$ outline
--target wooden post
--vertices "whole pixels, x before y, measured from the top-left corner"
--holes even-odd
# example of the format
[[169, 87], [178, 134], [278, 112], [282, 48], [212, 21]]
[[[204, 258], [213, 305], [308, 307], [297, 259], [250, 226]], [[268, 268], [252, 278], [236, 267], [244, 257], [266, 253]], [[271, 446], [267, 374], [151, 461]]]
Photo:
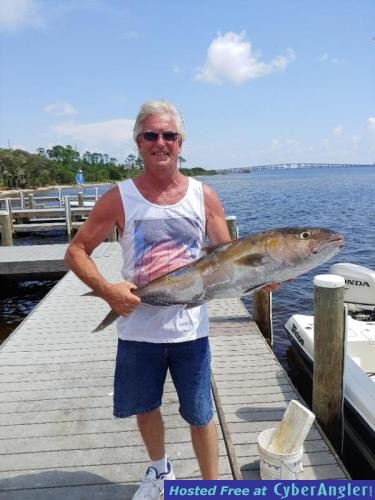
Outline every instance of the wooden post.
[[116, 225], [114, 225], [111, 231], [107, 237], [106, 240], [109, 242], [117, 242], [117, 234]]
[[21, 209], [24, 209], [25, 207], [25, 203], [24, 192], [22, 191], [20, 191], [20, 205]]
[[82, 191], [80, 191], [77, 193], [78, 199], [78, 205], [79, 207], [83, 207], [84, 205], [84, 195]]
[[59, 207], [60, 209], [63, 205], [63, 203], [62, 196], [61, 187], [56, 188], [58, 189], [58, 197]]
[[96, 187], [95, 190], [95, 201], [97, 201], [99, 197], [98, 191], [98, 187]]
[[343, 408], [345, 343], [344, 298], [345, 279], [339, 275], [318, 275], [314, 279], [314, 362], [313, 379], [313, 397], [312, 408], [320, 424], [338, 453], [342, 454], [343, 446]]
[[65, 198], [65, 204], [64, 202], [65, 210], [66, 228], [66, 232], [69, 237], [71, 236], [72, 232], [72, 222], [71, 215], [70, 198], [71, 197], [67, 196]]
[[273, 335], [272, 312], [272, 292], [264, 290], [260, 290], [253, 295], [252, 300], [253, 320], [255, 321], [261, 332], [271, 347], [273, 346]]
[[5, 246], [12, 246], [13, 244], [12, 230], [11, 219], [11, 215], [9, 211], [5, 210], [1, 210], [0, 213], [0, 221], [2, 240], [2, 245]]
[[35, 209], [35, 204], [34, 195], [35, 194], [31, 193], [28, 195], [29, 199], [29, 203], [30, 209]]
[[238, 238], [238, 231], [236, 219], [236, 216], [227, 216], [226, 218], [226, 222], [228, 227], [231, 238], [234, 239]]
[[9, 214], [9, 222], [12, 234], [14, 233], [13, 219], [12, 210], [11, 200], [10, 198], [6, 198], [5, 201], [5, 208]]

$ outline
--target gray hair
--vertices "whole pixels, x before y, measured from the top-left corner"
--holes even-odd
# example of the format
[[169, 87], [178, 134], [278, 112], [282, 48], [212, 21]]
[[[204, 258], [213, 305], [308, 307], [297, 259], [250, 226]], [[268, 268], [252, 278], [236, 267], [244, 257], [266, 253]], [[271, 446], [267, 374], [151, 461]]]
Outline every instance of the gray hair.
[[142, 133], [142, 124], [146, 117], [150, 115], [157, 114], [166, 114], [171, 116], [175, 120], [176, 124], [177, 131], [180, 135], [182, 142], [185, 138], [184, 124], [182, 116], [175, 106], [167, 101], [163, 100], [154, 100], [152, 101], [148, 101], [142, 104], [142, 105], [136, 119], [133, 131], [133, 137], [135, 141], [140, 133]]

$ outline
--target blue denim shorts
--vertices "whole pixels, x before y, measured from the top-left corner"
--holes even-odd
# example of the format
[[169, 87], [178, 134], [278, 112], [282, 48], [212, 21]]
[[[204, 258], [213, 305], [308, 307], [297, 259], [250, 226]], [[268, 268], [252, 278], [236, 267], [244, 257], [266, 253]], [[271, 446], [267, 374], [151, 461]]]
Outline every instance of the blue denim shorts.
[[152, 343], [122, 340], [118, 340], [114, 386], [114, 416], [119, 418], [149, 412], [161, 406], [164, 385], [168, 369], [170, 373], [178, 395], [181, 415], [191, 426], [206, 426], [213, 417], [211, 389], [210, 350], [207, 336], [196, 340], [178, 343]]

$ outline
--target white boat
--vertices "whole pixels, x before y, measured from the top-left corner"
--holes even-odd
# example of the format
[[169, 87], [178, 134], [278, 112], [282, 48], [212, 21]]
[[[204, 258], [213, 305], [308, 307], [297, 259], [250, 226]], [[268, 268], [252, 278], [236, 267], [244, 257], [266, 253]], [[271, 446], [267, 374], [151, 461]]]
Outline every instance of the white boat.
[[[375, 478], [375, 272], [365, 267], [346, 263], [332, 265], [329, 273], [345, 277], [345, 284], [344, 299], [348, 308], [346, 357], [344, 375], [344, 407], [345, 429], [352, 442], [356, 445], [374, 473]], [[314, 316], [295, 314], [289, 318], [285, 326], [293, 347], [312, 375], [312, 370], [314, 354]]]

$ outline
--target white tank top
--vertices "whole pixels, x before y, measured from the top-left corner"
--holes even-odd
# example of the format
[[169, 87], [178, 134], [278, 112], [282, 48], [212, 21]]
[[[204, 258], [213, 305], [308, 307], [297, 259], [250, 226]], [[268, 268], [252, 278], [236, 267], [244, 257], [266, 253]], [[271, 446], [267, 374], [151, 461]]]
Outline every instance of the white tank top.
[[[122, 274], [125, 280], [133, 282], [138, 287], [144, 286], [150, 281], [164, 274], [180, 267], [198, 258], [202, 247], [205, 243], [205, 210], [202, 183], [190, 177], [186, 194], [178, 203], [171, 205], [155, 205], [143, 197], [131, 179], [123, 181], [118, 184], [122, 200], [125, 217], [125, 230], [119, 241], [123, 254]], [[120, 339], [158, 343], [170, 343], [194, 340], [208, 335], [208, 315], [206, 305], [189, 309], [182, 306], [171, 306], [165, 307], [142, 304], [126, 318], [121, 316], [117, 321], [118, 335]]]

